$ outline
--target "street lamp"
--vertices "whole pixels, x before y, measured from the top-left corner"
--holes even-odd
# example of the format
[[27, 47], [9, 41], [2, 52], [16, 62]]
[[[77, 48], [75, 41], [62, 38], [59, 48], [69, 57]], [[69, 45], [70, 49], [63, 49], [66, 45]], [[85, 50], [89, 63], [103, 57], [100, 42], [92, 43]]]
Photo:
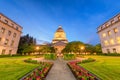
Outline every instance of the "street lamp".
[[36, 50], [39, 50], [39, 47], [37, 45]]
[[80, 47], [81, 51], [82, 52], [85, 48], [86, 47], [82, 46]]
[[36, 52], [37, 50], [39, 54], [39, 46], [37, 46], [36, 48]]

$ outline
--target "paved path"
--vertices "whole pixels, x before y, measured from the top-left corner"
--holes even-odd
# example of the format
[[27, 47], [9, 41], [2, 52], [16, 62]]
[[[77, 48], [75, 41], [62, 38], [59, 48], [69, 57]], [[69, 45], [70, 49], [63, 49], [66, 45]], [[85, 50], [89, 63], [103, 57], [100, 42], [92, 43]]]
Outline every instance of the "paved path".
[[47, 76], [45, 80], [76, 80], [74, 76], [70, 70], [66, 63], [62, 58], [58, 58], [56, 61], [54, 61], [53, 60], [54, 64]]

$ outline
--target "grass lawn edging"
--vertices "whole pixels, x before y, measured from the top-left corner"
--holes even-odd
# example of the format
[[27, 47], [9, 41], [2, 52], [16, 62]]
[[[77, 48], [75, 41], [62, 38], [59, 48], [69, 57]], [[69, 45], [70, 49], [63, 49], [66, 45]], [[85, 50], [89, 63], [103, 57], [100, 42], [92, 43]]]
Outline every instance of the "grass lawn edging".
[[77, 80], [102, 80], [94, 74], [87, 70], [82, 67], [82, 66], [76, 64], [82, 61], [71, 61], [73, 62], [68, 62], [67, 64], [70, 69]]

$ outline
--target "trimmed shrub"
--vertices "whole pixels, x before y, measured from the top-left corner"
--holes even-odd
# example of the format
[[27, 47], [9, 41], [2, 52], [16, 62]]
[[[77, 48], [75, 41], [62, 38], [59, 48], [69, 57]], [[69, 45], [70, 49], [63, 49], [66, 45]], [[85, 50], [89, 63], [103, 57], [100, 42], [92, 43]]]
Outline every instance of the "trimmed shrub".
[[64, 54], [63, 57], [65, 60], [72, 60], [76, 59], [76, 54]]
[[50, 60], [54, 60], [58, 57], [57, 56], [55, 53], [51, 53], [49, 54], [45, 54], [44, 57], [45, 59]]

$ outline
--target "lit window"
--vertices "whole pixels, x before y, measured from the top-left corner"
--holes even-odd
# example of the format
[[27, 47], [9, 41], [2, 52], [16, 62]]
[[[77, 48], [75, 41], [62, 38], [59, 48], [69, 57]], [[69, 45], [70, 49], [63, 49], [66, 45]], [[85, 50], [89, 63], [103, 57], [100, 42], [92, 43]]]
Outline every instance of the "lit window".
[[108, 31], [108, 35], [110, 36], [111, 35], [111, 31]]
[[105, 46], [109, 45], [108, 41], [106, 39], [104, 42]]
[[14, 44], [14, 41], [12, 39], [11, 46], [15, 45]]
[[116, 28], [113, 29], [115, 34], [116, 33], [118, 32], [118, 29]]
[[11, 31], [8, 31], [8, 35], [10, 36], [11, 35]]
[[6, 39], [4, 44], [7, 45], [9, 41], [10, 40]]
[[110, 25], [107, 24], [104, 26], [108, 27]]
[[113, 39], [110, 39], [110, 44], [115, 44]]
[[14, 32], [13, 37], [16, 37], [16, 33], [15, 34]]
[[117, 43], [119, 43], [120, 45], [120, 37], [117, 37]]
[[102, 34], [103, 38], [106, 37], [106, 33], [104, 33]]
[[120, 21], [120, 16], [118, 18]]
[[112, 20], [111, 22], [113, 25], [114, 21], [114, 20]]
[[1, 31], [3, 34], [5, 32], [5, 28], [2, 28]]

